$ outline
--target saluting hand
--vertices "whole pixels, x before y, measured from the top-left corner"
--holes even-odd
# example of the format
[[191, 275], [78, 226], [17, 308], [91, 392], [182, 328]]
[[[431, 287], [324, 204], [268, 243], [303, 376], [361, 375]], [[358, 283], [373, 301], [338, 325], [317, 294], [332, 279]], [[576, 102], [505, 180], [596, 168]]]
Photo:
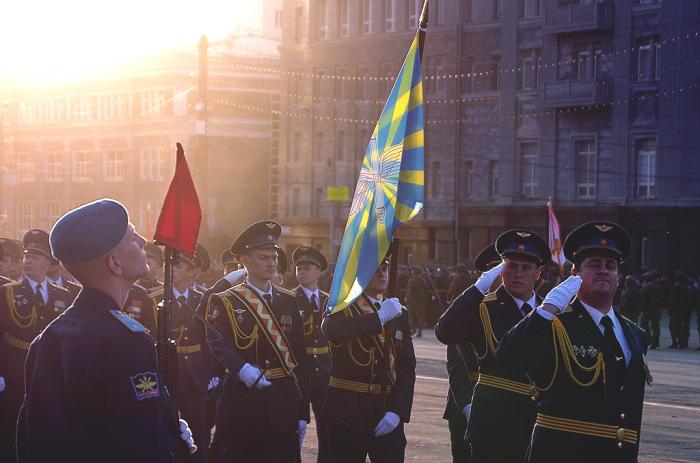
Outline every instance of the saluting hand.
[[185, 444], [188, 448], [190, 454], [194, 454], [197, 450], [197, 446], [195, 445], [192, 433], [186, 421], [182, 419], [179, 419], [179, 424], [180, 438]]
[[381, 303], [379, 311], [377, 312], [382, 326], [391, 320], [401, 315], [402, 310], [402, 306], [397, 298], [390, 298], [385, 300]]
[[488, 292], [493, 283], [501, 274], [505, 266], [505, 262], [501, 262], [500, 264], [485, 272], [481, 274], [475, 283], [475, 287], [484, 295]]
[[6, 386], [5, 380], [3, 376], [2, 378], [0, 375], [0, 393], [1, 393], [5, 390]]
[[463, 413], [466, 419], [467, 423], [469, 422], [471, 413], [472, 403], [468, 404], [463, 408]]
[[299, 443], [299, 447], [300, 449], [303, 445], [304, 438], [305, 436], [308, 423], [304, 420], [299, 420], [298, 423]]
[[210, 391], [218, 386], [220, 379], [219, 377], [212, 377], [208, 383], [207, 388], [208, 391]]
[[542, 304], [543, 309], [553, 314], [556, 314], [564, 310], [564, 309], [578, 291], [582, 283], [580, 276], [571, 276], [554, 288], [547, 294]]

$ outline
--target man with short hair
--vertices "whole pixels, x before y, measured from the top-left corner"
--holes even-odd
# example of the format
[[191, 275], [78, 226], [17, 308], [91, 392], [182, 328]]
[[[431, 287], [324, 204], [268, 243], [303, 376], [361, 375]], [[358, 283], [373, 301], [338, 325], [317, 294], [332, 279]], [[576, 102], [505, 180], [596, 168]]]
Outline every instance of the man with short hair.
[[362, 294], [351, 305], [339, 312], [325, 316], [322, 323], [323, 332], [330, 343], [332, 356], [331, 376], [322, 418], [329, 428], [331, 455], [335, 463], [365, 463], [367, 455], [372, 462], [391, 463], [403, 462], [406, 444], [404, 425], [410, 421], [415, 381], [415, 357], [407, 312], [396, 298], [384, 298], [389, 282], [389, 261], [385, 258]]
[[14, 281], [0, 287], [0, 461], [9, 461], [5, 458], [15, 458], [15, 429], [18, 415], [25, 391], [24, 376], [24, 365], [30, 343], [44, 328], [71, 304], [72, 298], [66, 290], [50, 283], [46, 277], [47, 271], [53, 260], [49, 245], [49, 236], [44, 230], [30, 229], [23, 237], [24, 256], [23, 265], [25, 276], [19, 281]]
[[47, 278], [50, 283], [65, 289], [71, 294], [71, 302], [76, 298], [81, 288], [81, 286], [71, 281], [64, 277], [64, 271], [58, 262], [52, 259], [52, 262], [47, 271]]
[[321, 252], [309, 246], [300, 246], [293, 251], [292, 257], [295, 267], [296, 278], [300, 285], [292, 291], [296, 294], [304, 329], [308, 382], [307, 406], [311, 406], [314, 413], [318, 443], [318, 463], [333, 461], [330, 454], [330, 446], [327, 426], [322, 418], [323, 405], [325, 401], [330, 376], [331, 360], [328, 342], [321, 330], [321, 323], [328, 297], [327, 293], [319, 289], [318, 282], [321, 273], [327, 269], [327, 261]]
[[[482, 274], [474, 285], [457, 298], [439, 320], [435, 331], [437, 339], [446, 344], [470, 345], [476, 356], [479, 367], [479, 375], [472, 400], [465, 413], [468, 422], [467, 437], [471, 447], [472, 462], [519, 463], [525, 458], [535, 417], [535, 407], [531, 397], [529, 381], [525, 375], [502, 364], [495, 355], [496, 344], [506, 333], [541, 302], [533, 288], [540, 275], [541, 266], [552, 258], [545, 240], [529, 230], [514, 229], [506, 232], [499, 236], [494, 245], [503, 262]], [[503, 283], [494, 293], [488, 292], [499, 275]]]
[[144, 250], [146, 254], [149, 271], [147, 275], [138, 280], [137, 284], [145, 289], [149, 293], [154, 291], [163, 286], [163, 282], [159, 280], [159, 273], [163, 270], [164, 260], [163, 252], [160, 247], [153, 243], [147, 242], [144, 246]]
[[227, 369], [216, 410], [216, 429], [213, 445], [220, 461], [291, 462], [299, 458], [301, 445], [309, 418], [303, 399], [306, 394], [305, 350], [302, 324], [294, 294], [270, 283], [277, 270], [279, 248], [277, 242], [282, 228], [277, 222], [266, 220], [252, 225], [242, 232], [231, 248], [247, 271], [248, 276], [245, 282], [220, 293], [213, 294], [209, 299], [206, 312], [206, 333], [207, 341], [220, 364]]
[[57, 221], [51, 232], [51, 251], [80, 282], [83, 288], [72, 306], [41, 333], [31, 345], [26, 362], [26, 393], [17, 426], [18, 463], [69, 461], [79, 463], [97, 461], [113, 463], [144, 461], [173, 462], [178, 435], [192, 447], [191, 434], [184, 421], [178, 422], [172, 410], [168, 393], [159, 374], [154, 344], [141, 325], [120, 311], [131, 285], [149, 271], [143, 250], [144, 240], [129, 222], [127, 210], [115, 200], [103, 199], [72, 210]]
[[20, 280], [22, 276], [22, 269], [23, 253], [21, 241], [5, 238], [0, 238], [0, 247], [2, 247], [3, 253], [1, 269], [2, 269], [2, 276], [14, 281]]
[[564, 256], [573, 263], [572, 276], [549, 292], [543, 303], [503, 337], [497, 351], [497, 358], [509, 368], [520, 370], [534, 380], [533, 388], [538, 392], [538, 413], [532, 437], [529, 462], [565, 462], [573, 463], [606, 462], [632, 463], [637, 461], [645, 382], [652, 383], [645, 358], [647, 345], [644, 333], [638, 326], [611, 309], [618, 282], [619, 266], [628, 257], [631, 247], [629, 236], [619, 225], [604, 220], [583, 224], [568, 235], [564, 244]]

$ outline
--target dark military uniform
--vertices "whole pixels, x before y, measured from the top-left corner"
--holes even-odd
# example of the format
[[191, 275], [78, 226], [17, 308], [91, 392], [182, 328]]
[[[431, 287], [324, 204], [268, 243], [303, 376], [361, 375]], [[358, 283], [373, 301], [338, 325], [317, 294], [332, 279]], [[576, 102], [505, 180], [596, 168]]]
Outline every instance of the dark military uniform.
[[[644, 356], [646, 352], [646, 335], [637, 325], [616, 313], [631, 351], [629, 365], [625, 368], [616, 368], [617, 361], [614, 347], [607, 341], [581, 303], [577, 300], [570, 305], [570, 310], [557, 316], [554, 323], [533, 312], [502, 338], [497, 353], [499, 360], [510, 368], [527, 372], [540, 390], [537, 420], [532, 437], [529, 462], [564, 462], [579, 463], [595, 461], [610, 463], [631, 463], [637, 461], [645, 379], [649, 377]], [[559, 341], [553, 342], [553, 332], [562, 334], [569, 342]], [[571, 372], [564, 364], [565, 359], [571, 363]]]
[[72, 301], [70, 294], [64, 289], [46, 282], [48, 299], [45, 304], [41, 295], [35, 294], [28, 280], [24, 279], [18, 282], [12, 282], [0, 287], [0, 376], [5, 378], [6, 388], [0, 395], [0, 456], [2, 461], [9, 461], [5, 458], [14, 458], [15, 429], [17, 418], [24, 394], [24, 369], [25, 359], [31, 342], [44, 328], [70, 305]]
[[330, 454], [328, 430], [322, 418], [323, 407], [330, 377], [331, 365], [331, 357], [328, 343], [321, 330], [321, 322], [323, 318], [323, 310], [327, 304], [328, 294], [320, 290], [318, 292], [320, 301], [315, 300], [313, 305], [300, 285], [294, 291], [297, 298], [299, 310], [303, 323], [307, 366], [309, 374], [308, 379], [308, 388], [307, 403], [312, 407], [316, 421], [316, 427], [318, 439], [318, 463], [331, 461]]
[[130, 289], [122, 310], [145, 327], [148, 333], [154, 338], [157, 336], [157, 325], [158, 317], [156, 301], [148, 294], [144, 288], [134, 283]]
[[[295, 295], [284, 289], [272, 285], [272, 301], [266, 314], [271, 317], [275, 332], [281, 334], [281, 341], [291, 356], [279, 355], [280, 351], [269, 341], [275, 337], [258, 322], [253, 309], [243, 302], [237, 291], [247, 291], [259, 306], [263, 300], [253, 287], [245, 283], [213, 295], [209, 299], [206, 317], [210, 325], [206, 328], [207, 341], [220, 364], [226, 368], [216, 413], [216, 430], [213, 443], [221, 461], [291, 462], [296, 461], [299, 451], [298, 420], [309, 420], [308, 407], [304, 407], [305, 382], [307, 378], [303, 329]], [[265, 389], [249, 388], [238, 379], [239, 370], [247, 363], [259, 367], [273, 384]]]
[[84, 289], [71, 308], [51, 324], [32, 344], [27, 357], [26, 372], [27, 395], [20, 414], [18, 426], [18, 451], [20, 463], [53, 461], [90, 462], [173, 462], [178, 429], [168, 395], [159, 376], [156, 355], [152, 340], [139, 325], [120, 313], [117, 304], [106, 295], [94, 289]]
[[450, 433], [451, 451], [454, 463], [471, 463], [471, 452], [466, 440], [467, 420], [463, 411], [465, 407], [471, 403], [475, 385], [478, 379], [478, 364], [472, 348], [467, 345], [447, 345], [447, 361], [446, 365], [449, 381], [449, 387], [445, 411], [442, 418], [447, 420]]
[[[207, 416], [208, 385], [210, 380], [217, 375], [216, 366], [213, 355], [206, 342], [205, 329], [201, 319], [198, 319], [195, 311], [200, 302], [202, 294], [191, 288], [187, 288], [187, 297], [181, 300], [175, 295], [170, 315], [171, 337], [176, 342], [177, 364], [177, 381], [174, 387], [174, 396], [176, 408], [189, 425], [199, 449], [195, 454], [186, 456], [183, 461], [200, 462], [207, 462], [208, 444], [211, 439]], [[162, 302], [164, 291], [162, 289], [151, 295], [158, 306]]]
[[67, 290], [71, 297], [71, 303], [75, 299], [82, 288], [82, 286], [71, 281], [60, 278], [56, 280], [52, 280], [47, 278], [50, 282], [55, 285], [63, 288]]
[[[363, 293], [352, 305], [337, 313], [324, 317], [322, 329], [330, 343], [332, 359], [331, 376], [322, 418], [329, 427], [333, 462], [364, 462], [367, 454], [373, 462], [403, 462], [406, 443], [404, 424], [410, 421], [415, 381], [415, 367], [416, 363], [411, 334], [408, 312], [404, 309], [401, 315], [382, 326], [376, 308]], [[387, 412], [393, 412], [402, 420], [391, 433], [374, 438], [374, 429]]]

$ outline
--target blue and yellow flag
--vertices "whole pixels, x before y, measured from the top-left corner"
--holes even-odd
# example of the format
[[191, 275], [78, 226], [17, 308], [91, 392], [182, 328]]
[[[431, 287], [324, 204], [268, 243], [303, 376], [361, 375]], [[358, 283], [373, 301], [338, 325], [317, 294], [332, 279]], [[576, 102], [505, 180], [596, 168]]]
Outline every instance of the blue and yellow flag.
[[421, 20], [421, 26], [417, 33], [370, 139], [361, 168], [336, 266], [328, 304], [328, 311], [334, 313], [346, 308], [364, 291], [389, 249], [393, 234], [399, 225], [415, 217], [423, 207], [424, 195], [424, 120], [421, 59], [426, 25]]

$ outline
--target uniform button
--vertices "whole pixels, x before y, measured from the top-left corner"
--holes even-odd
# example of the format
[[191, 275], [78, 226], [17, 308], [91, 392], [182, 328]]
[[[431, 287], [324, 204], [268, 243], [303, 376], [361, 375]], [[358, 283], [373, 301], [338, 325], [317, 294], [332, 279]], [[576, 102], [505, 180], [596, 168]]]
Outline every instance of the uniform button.
[[623, 412], [620, 416], [620, 419], [623, 420], [625, 419], [625, 415]]
[[317, 338], [314, 342], [317, 344], [318, 344], [318, 340]]
[[319, 368], [315, 368], [315, 371], [318, 372], [319, 372]]
[[186, 360], [189, 358], [186, 354], [184, 357], [185, 361]]
[[624, 389], [624, 385], [623, 384], [620, 388], [621, 393]]
[[188, 331], [188, 327], [184, 327], [184, 330], [187, 331]]
[[317, 357], [316, 353], [315, 355], [314, 353], [313, 358], [316, 359]]
[[378, 360], [375, 359], [374, 362], [375, 365], [378, 364]]
[[41, 316], [39, 317], [41, 321], [42, 320], [44, 319], [44, 316]]
[[183, 338], [186, 340], [190, 339], [186, 336]]
[[622, 442], [618, 442], [617, 446], [619, 447], [617, 448], [622, 448], [623, 444]]

